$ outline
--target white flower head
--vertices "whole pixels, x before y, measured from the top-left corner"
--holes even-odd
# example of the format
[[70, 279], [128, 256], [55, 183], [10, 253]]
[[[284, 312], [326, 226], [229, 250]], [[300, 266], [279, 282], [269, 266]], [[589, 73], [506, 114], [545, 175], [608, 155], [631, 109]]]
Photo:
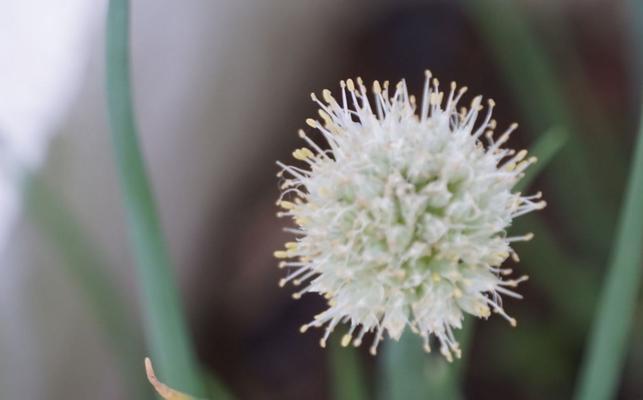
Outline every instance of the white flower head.
[[323, 101], [312, 95], [323, 123], [308, 118], [307, 124], [319, 131], [330, 147], [325, 151], [303, 132], [298, 133], [310, 146], [298, 149], [293, 154], [299, 165], [286, 165], [279, 162], [282, 193], [277, 203], [285, 210], [278, 215], [291, 217], [298, 227], [286, 229], [298, 237], [275, 255], [290, 272], [279, 284], [291, 282], [304, 288], [292, 296], [298, 298], [306, 292], [316, 292], [328, 299], [329, 307], [300, 329], [326, 326], [321, 346], [339, 322], [349, 323], [349, 331], [342, 339], [342, 344], [359, 346], [367, 332], [376, 332], [370, 351], [375, 354], [384, 332], [398, 340], [406, 326], [424, 338], [425, 350], [430, 351], [430, 336], [434, 335], [439, 341], [441, 353], [449, 360], [461, 354], [452, 329], [460, 328], [465, 313], [486, 319], [493, 311], [507, 319], [513, 326], [517, 323], [503, 309], [501, 295], [522, 298], [512, 288], [528, 278], [504, 279], [512, 270], [499, 268], [509, 256], [518, 257], [511, 247], [512, 242], [529, 240], [533, 235], [507, 237], [506, 232], [514, 217], [545, 207], [540, 194], [525, 196], [511, 191], [535, 158], [526, 158], [527, 153], [501, 147], [518, 125], [514, 124], [496, 138], [493, 133], [496, 123], [491, 118], [494, 102], [490, 99], [484, 120], [477, 122], [483, 101], [480, 96], [473, 99], [469, 108], [456, 108], [466, 88], [457, 89], [454, 82], [446, 100], [427, 70], [419, 116], [414, 96], [409, 96], [404, 80], [399, 82], [391, 96], [388, 83], [374, 82], [372, 102], [362, 80], [341, 82], [341, 100], [337, 101], [327, 89], [322, 92]]

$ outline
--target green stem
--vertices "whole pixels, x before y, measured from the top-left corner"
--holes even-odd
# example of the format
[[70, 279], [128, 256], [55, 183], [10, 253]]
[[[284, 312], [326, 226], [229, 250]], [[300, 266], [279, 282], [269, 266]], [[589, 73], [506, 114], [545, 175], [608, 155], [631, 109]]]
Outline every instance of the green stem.
[[338, 339], [339, 335], [337, 335], [330, 343], [329, 355], [330, 359], [330, 367], [333, 379], [334, 400], [366, 400], [368, 397], [363, 371], [359, 361], [359, 355], [356, 349], [350, 347], [342, 348]]
[[642, 108], [639, 132], [629, 179], [619, 223], [618, 233], [615, 241], [607, 275], [601, 295], [597, 312], [590, 334], [588, 348], [582, 368], [575, 398], [581, 400], [601, 400], [613, 397], [618, 381], [619, 374], [623, 366], [626, 346], [636, 304], [636, 297], [641, 278], [643, 233], [643, 110]]
[[136, 256], [138, 277], [142, 290], [143, 313], [145, 317], [145, 330], [153, 362], [157, 366], [160, 378], [173, 388], [199, 396], [203, 395], [203, 386], [196, 362], [183, 313], [179, 294], [172, 271], [172, 267], [163, 236], [152, 191], [147, 177], [139, 146], [131, 94], [129, 48], [129, 0], [110, 0], [107, 19], [107, 96], [110, 122], [116, 159], [133, 248]]

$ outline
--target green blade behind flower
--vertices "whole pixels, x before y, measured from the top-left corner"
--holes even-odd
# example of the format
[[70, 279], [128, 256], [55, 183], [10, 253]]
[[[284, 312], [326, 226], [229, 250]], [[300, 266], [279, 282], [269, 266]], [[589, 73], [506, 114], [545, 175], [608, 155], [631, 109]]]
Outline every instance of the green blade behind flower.
[[643, 254], [641, 250], [643, 243], [643, 110], [642, 108], [640, 127], [628, 184], [619, 223], [619, 228], [601, 295], [597, 312], [590, 335], [586, 354], [582, 367], [575, 398], [579, 400], [602, 400], [612, 398], [617, 387], [619, 374], [622, 369], [625, 358], [625, 352], [636, 304], [637, 293], [640, 284]]
[[[548, 58], [544, 47], [530, 27], [529, 22], [516, 2], [503, 0], [468, 0], [461, 3], [497, 61], [500, 71], [515, 94], [516, 99], [532, 132], [539, 132], [551, 125], [559, 126], [570, 133], [569, 144], [564, 150], [552, 169], [556, 171], [549, 179], [556, 196], [556, 203], [569, 217], [565, 223], [586, 248], [606, 250], [605, 243], [613, 227], [613, 219], [606, 205], [604, 192], [599, 189], [605, 184], [595, 179], [599, 174], [586, 173], [596, 167], [590, 163], [588, 145], [578, 134], [575, 118], [554, 67]], [[606, 152], [613, 147], [596, 145], [603, 150], [600, 156], [618, 160], [620, 155]], [[574, 192], [569, 191], [569, 182], [574, 182]]]
[[151, 393], [139, 376], [139, 365], [144, 353], [141, 338], [126, 304], [122, 300], [116, 283], [109, 273], [109, 267], [99, 247], [90, 240], [90, 235], [63, 201], [45, 183], [42, 178], [35, 173], [26, 177], [25, 194], [27, 215], [54, 246], [63, 259], [62, 266], [75, 283], [111, 345], [120, 367], [120, 371], [129, 387], [129, 394], [136, 399], [151, 398]]

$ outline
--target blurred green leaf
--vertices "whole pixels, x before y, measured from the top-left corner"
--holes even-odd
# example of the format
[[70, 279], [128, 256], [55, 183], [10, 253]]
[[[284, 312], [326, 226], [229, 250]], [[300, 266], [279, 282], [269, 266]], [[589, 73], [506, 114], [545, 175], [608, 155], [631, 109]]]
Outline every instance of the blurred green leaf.
[[110, 274], [106, 259], [99, 248], [91, 241], [88, 233], [61, 199], [47, 187], [40, 176], [33, 174], [26, 178], [25, 193], [27, 215], [53, 244], [64, 258], [63, 266], [67, 268], [67, 274], [74, 280], [112, 347], [119, 363], [124, 379], [129, 385], [131, 397], [137, 399], [152, 398], [151, 393], [141, 376], [141, 361], [144, 357], [142, 341], [128, 308], [119, 294], [120, 290]]
[[106, 42], [107, 95], [109, 118], [116, 159], [132, 243], [137, 260], [138, 280], [142, 290], [143, 311], [145, 318], [146, 335], [151, 352], [163, 380], [174, 388], [200, 396], [204, 394], [204, 386], [197, 366], [181, 304], [179, 293], [172, 271], [172, 267], [163, 236], [152, 191], [146, 173], [140, 150], [135, 122], [130, 79], [129, 52], [129, 0], [110, 0], [108, 8]]
[[641, 278], [643, 234], [643, 110], [642, 108], [639, 132], [623, 207], [620, 218], [618, 231], [594, 323], [590, 335], [587, 350], [581, 372], [576, 394], [576, 398], [582, 400], [600, 400], [613, 398], [625, 357], [625, 351], [636, 303], [636, 297]]
[[[558, 126], [570, 134], [569, 145], [565, 147], [552, 169], [556, 172], [547, 176], [554, 190], [556, 205], [562, 209], [566, 218], [566, 224], [577, 238], [589, 249], [605, 249], [605, 241], [610, 235], [613, 227], [611, 215], [606, 212], [605, 200], [595, 175], [590, 172], [597, 167], [589, 162], [587, 145], [577, 133], [577, 125], [566, 95], [542, 44], [531, 30], [529, 22], [520, 10], [520, 5], [513, 1], [505, 0], [462, 0], [460, 3], [471, 18], [488, 45], [492, 53], [498, 61], [500, 72], [514, 92], [518, 104], [521, 108], [532, 132], [540, 132], [551, 126]], [[569, 190], [573, 182], [574, 191]]]
[[536, 142], [530, 149], [530, 153], [536, 156], [538, 160], [535, 164], [529, 167], [525, 172], [525, 176], [517, 183], [515, 190], [522, 191], [528, 188], [534, 180], [563, 148], [569, 139], [567, 134], [561, 127], [555, 127], [548, 130], [540, 136]]

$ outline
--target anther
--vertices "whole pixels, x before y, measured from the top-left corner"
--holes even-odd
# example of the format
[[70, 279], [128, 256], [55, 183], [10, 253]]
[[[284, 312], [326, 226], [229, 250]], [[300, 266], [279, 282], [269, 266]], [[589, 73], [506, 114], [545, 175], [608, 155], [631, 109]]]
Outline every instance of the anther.
[[288, 253], [286, 251], [280, 250], [278, 251], [276, 251], [273, 253], [274, 257], [279, 258], [288, 258]]

